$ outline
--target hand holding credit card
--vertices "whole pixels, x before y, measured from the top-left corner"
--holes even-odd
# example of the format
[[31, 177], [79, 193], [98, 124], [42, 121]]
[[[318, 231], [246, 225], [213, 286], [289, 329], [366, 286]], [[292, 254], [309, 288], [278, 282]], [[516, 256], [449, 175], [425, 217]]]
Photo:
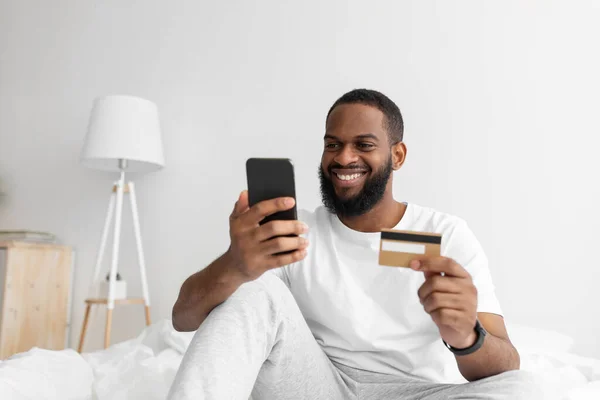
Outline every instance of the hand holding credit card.
[[381, 236], [379, 258], [379, 264], [385, 266], [400, 267], [404, 267], [408, 268], [410, 261], [416, 257], [424, 255], [434, 257], [440, 256], [440, 250], [442, 237], [441, 234], [398, 230], [391, 230], [387, 229], [381, 231]]
[[440, 251], [442, 234], [409, 231], [393, 230], [382, 230], [381, 235], [379, 258], [379, 264], [383, 266], [404, 267], [423, 273], [425, 280], [416, 293], [425, 312], [429, 314], [439, 330], [441, 337], [447, 345], [455, 349], [470, 349], [479, 339], [475, 327], [478, 316], [477, 309], [477, 290], [468, 271], [453, 259], [441, 256]]

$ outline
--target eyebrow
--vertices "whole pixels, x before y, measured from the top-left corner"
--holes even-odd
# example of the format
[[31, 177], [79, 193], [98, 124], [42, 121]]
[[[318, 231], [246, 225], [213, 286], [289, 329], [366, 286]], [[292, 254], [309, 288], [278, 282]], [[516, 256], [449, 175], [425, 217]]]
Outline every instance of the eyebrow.
[[[377, 141], [379, 141], [379, 139], [375, 134], [369, 133], [364, 134], [358, 135], [354, 138], [357, 139], [371, 139]], [[325, 134], [324, 139], [331, 139], [339, 141], [340, 139], [337, 137], [333, 135], [329, 134]]]

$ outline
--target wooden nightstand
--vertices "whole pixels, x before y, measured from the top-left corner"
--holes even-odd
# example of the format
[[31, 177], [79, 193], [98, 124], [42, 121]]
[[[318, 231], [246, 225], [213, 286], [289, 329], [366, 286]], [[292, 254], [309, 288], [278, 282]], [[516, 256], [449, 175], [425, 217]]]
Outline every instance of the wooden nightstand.
[[70, 315], [70, 301], [73, 252], [69, 246], [50, 244], [14, 241], [0, 242], [0, 359], [4, 359], [14, 354], [26, 351], [34, 347], [55, 350], [65, 349]]

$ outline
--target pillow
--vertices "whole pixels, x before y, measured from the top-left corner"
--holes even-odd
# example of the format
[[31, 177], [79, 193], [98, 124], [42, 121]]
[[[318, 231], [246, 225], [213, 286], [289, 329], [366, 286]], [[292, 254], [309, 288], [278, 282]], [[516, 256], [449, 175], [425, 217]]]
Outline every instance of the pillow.
[[93, 371], [80, 354], [71, 349], [55, 351], [35, 347], [26, 352], [15, 354], [0, 364], [0, 399], [26, 400], [33, 399], [64, 400], [71, 400], [90, 399], [92, 395]]

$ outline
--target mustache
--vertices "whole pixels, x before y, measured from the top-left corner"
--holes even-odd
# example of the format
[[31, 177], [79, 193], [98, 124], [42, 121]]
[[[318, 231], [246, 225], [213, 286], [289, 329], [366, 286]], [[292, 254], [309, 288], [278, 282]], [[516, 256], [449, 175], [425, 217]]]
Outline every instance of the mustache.
[[367, 171], [370, 169], [365, 165], [361, 165], [354, 163], [355, 164], [350, 164], [345, 166], [340, 164], [336, 162], [333, 162], [328, 166], [327, 171], [331, 173], [333, 169], [354, 169], [363, 171]]

